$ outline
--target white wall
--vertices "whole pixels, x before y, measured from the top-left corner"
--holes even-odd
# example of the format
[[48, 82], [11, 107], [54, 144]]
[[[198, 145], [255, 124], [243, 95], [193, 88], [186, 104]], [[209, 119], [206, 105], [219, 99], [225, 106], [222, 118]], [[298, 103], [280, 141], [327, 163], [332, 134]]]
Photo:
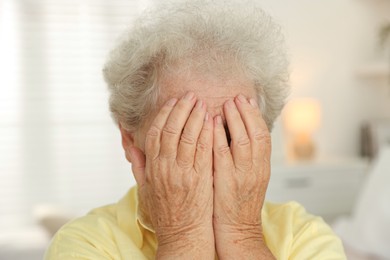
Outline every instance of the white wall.
[[[0, 46], [9, 46], [2, 49], [1, 57], [14, 57], [0, 62], [3, 73], [0, 78], [5, 82], [9, 78], [10, 82], [1, 85], [0, 106], [0, 168], [0, 229], [20, 223], [16, 216], [26, 218], [35, 204], [56, 202], [78, 208], [88, 209], [101, 204], [117, 200], [134, 181], [131, 177], [129, 166], [123, 156], [118, 132], [109, 120], [105, 98], [103, 107], [98, 105], [95, 96], [84, 108], [79, 101], [86, 96], [96, 87], [96, 93], [105, 89], [100, 73], [102, 60], [108, 50], [108, 42], [91, 40], [83, 33], [77, 34], [78, 19], [91, 19], [91, 27], [102, 7], [104, 11], [108, 2], [91, 0], [96, 6], [92, 8], [90, 16], [67, 16], [63, 17], [69, 26], [76, 35], [67, 35], [70, 43], [83, 45], [87, 51], [91, 45], [99, 57], [93, 66], [87, 66], [92, 72], [71, 73], [63, 69], [74, 69], [61, 59], [55, 59], [53, 52], [48, 61], [50, 65], [60, 63], [59, 75], [85, 75], [85, 82], [80, 83], [74, 79], [66, 77], [60, 84], [51, 84], [51, 96], [58, 88], [57, 99], [50, 99], [51, 109], [47, 109], [41, 99], [36, 97], [37, 90], [47, 87], [45, 68], [40, 65], [47, 60], [40, 57], [43, 53], [39, 41], [43, 39], [40, 30], [45, 21], [35, 19], [38, 12], [30, 7], [42, 1], [0, 1], [0, 11], [4, 11], [7, 3], [21, 3], [27, 19], [32, 16], [34, 23], [26, 22], [26, 26], [20, 29], [28, 36], [15, 52], [22, 52], [27, 63], [22, 69], [17, 66], [17, 55], [12, 52], [10, 46], [18, 46], [17, 42], [0, 40]], [[362, 81], [355, 76], [355, 68], [377, 57], [376, 38], [377, 24], [390, 13], [390, 0], [332, 0], [320, 1], [298, 0], [293, 1], [263, 0], [264, 8], [282, 24], [290, 47], [293, 91], [292, 97], [311, 96], [320, 99], [323, 109], [323, 124], [316, 136], [320, 154], [328, 156], [344, 155], [350, 156], [358, 153], [358, 127], [363, 119], [375, 117], [390, 116], [390, 92], [383, 83]], [[112, 35], [115, 30], [122, 29], [128, 17], [127, 10], [133, 11], [144, 6], [120, 7], [114, 10], [108, 9], [107, 20], [96, 33], [107, 31], [107, 35]], [[274, 133], [274, 153], [279, 156], [283, 152], [282, 128], [278, 123]], [[74, 91], [72, 86], [80, 90], [81, 96], [64, 101], [62, 93]], [[52, 6], [71, 6], [68, 0], [50, 2]], [[78, 129], [74, 124], [66, 127], [62, 124], [64, 120], [69, 123], [81, 124]], [[5, 31], [7, 24], [3, 22], [0, 26], [0, 33]], [[139, 2], [122, 0], [127, 5], [133, 5]], [[87, 182], [89, 174], [93, 174], [94, 182]], [[67, 46], [64, 36], [53, 38], [59, 39]], [[44, 18], [57, 20], [55, 14]], [[79, 42], [80, 34], [87, 38]], [[23, 102], [23, 110], [16, 105]], [[21, 88], [14, 97], [15, 88]], [[49, 129], [46, 124], [55, 122]], [[93, 131], [87, 130], [88, 126], [93, 127]], [[84, 118], [93, 119], [87, 122]]]
[[[293, 88], [291, 97], [315, 97], [322, 103], [322, 125], [315, 137], [317, 143], [319, 156], [354, 156], [358, 154], [359, 148], [359, 128], [362, 121], [373, 118], [384, 117], [390, 118], [390, 83], [373, 80], [363, 80], [356, 75], [356, 71], [360, 66], [385, 56], [379, 49], [377, 36], [379, 25], [386, 19], [390, 22], [390, 1], [386, 0], [338, 0], [316, 1], [305, 0], [287, 1], [263, 0], [264, 8], [280, 22], [285, 32], [291, 56], [291, 83]], [[274, 138], [280, 134], [281, 129], [275, 129]], [[275, 153], [280, 153], [280, 146], [274, 149]]]

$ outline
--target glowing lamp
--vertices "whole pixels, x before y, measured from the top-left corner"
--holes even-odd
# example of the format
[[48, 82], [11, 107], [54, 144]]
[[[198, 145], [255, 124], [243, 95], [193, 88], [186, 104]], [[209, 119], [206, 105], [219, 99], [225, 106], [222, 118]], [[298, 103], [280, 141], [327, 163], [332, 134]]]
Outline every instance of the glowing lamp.
[[308, 98], [292, 99], [286, 106], [283, 114], [285, 127], [290, 140], [289, 143], [289, 154], [295, 159], [302, 160], [313, 159], [315, 152], [315, 145], [312, 138], [313, 132], [319, 127], [321, 110], [320, 104], [317, 100]]

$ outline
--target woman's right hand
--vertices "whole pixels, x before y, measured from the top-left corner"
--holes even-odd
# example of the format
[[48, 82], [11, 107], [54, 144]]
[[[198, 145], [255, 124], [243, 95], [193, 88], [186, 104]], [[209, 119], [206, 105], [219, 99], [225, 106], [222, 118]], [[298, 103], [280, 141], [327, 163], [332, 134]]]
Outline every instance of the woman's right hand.
[[139, 149], [135, 147], [131, 148], [132, 167], [138, 186], [139, 199], [146, 211], [155, 230], [158, 242], [157, 257], [175, 257], [187, 255], [199, 259], [214, 259], [214, 239], [212, 223], [213, 209], [213, 159], [212, 155], [213, 133], [213, 119], [207, 115], [205, 103], [195, 97], [193, 93], [189, 92], [179, 100], [171, 99], [163, 106], [155, 118], [146, 136], [145, 145], [145, 154]]

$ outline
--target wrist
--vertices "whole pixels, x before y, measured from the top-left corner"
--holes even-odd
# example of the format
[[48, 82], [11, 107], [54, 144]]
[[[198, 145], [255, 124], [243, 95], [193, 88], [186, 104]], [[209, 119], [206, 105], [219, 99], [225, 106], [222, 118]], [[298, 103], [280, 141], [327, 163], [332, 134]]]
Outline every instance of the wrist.
[[219, 259], [265, 259], [275, 259], [266, 244], [263, 234], [262, 230], [261, 225], [245, 225], [235, 226], [225, 225], [223, 226], [215, 227], [215, 232], [216, 248]]
[[222, 245], [221, 244], [216, 247], [218, 257], [220, 260], [231, 259], [244, 259], [253, 260], [257, 259], [266, 260], [274, 260], [276, 259], [264, 241], [242, 241], [237, 243], [229, 243]]
[[261, 242], [264, 241], [263, 236], [263, 232], [261, 223], [251, 224], [237, 224], [215, 223], [214, 221], [214, 228], [215, 236], [223, 238], [228, 241], [232, 242], [233, 240], [238, 241], [257, 241]]
[[190, 228], [182, 228], [172, 229], [168, 231], [164, 231], [162, 230], [157, 234], [158, 246], [156, 255], [156, 259], [214, 259], [215, 252], [214, 235], [213, 231], [212, 226], [207, 227], [203, 226], [202, 227]]

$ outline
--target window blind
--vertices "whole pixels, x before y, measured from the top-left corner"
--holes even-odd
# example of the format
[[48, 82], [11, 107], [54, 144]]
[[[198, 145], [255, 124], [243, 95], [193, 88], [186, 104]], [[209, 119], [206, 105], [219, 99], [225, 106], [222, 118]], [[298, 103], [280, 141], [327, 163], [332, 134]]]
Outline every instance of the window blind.
[[85, 212], [94, 207], [117, 201], [135, 182], [132, 176], [130, 167], [123, 154], [119, 131], [110, 118], [108, 108], [108, 95], [101, 71], [108, 51], [114, 46], [115, 40], [123, 30], [129, 26], [136, 15], [150, 3], [146, 1], [124, 0], [107, 1], [101, 0], [80, 1], [72, 0], [0, 0], [0, 74], [0, 145], [0, 231], [33, 223], [32, 211], [35, 206], [41, 204], [52, 204], [79, 212]]

